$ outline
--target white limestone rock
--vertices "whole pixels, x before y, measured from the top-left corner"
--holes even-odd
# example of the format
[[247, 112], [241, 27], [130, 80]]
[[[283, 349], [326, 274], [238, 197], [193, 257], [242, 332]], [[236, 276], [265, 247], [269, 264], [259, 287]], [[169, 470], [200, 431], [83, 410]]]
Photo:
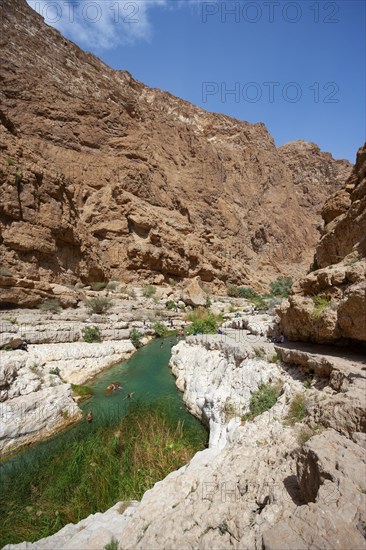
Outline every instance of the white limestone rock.
[[236, 343], [234, 339], [220, 335], [204, 335], [189, 338], [185, 341], [181, 341], [173, 349], [170, 364], [173, 373], [177, 378], [176, 383], [179, 389], [184, 392], [183, 398], [191, 412], [208, 424], [210, 429], [210, 446], [223, 448], [227, 441], [228, 435], [237, 425], [238, 421], [229, 423], [232, 417], [240, 420], [241, 415], [247, 411], [251, 395], [261, 384], [278, 379], [280, 374], [277, 365], [256, 359], [253, 349], [248, 343]]
[[4, 402], [0, 404], [0, 452], [8, 452], [18, 446], [50, 436], [58, 429], [67, 424], [80, 418], [82, 414], [80, 410], [72, 398], [70, 384], [64, 384], [59, 386], [46, 388], [26, 394]]

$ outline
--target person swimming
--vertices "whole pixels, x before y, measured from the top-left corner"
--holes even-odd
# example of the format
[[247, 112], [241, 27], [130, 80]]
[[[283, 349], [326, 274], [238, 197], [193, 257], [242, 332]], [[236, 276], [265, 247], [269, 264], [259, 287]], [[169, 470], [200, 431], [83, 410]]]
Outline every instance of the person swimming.
[[87, 419], [88, 423], [91, 423], [93, 420], [93, 414], [91, 410], [89, 410], [87, 414]]
[[120, 390], [124, 388], [117, 382], [113, 382], [107, 388], [106, 387], [107, 391], [117, 392], [115, 391]]
[[125, 400], [129, 398], [133, 398], [133, 397], [135, 393], [136, 392], [131, 392], [127, 394], [126, 397], [125, 396], [123, 400]]

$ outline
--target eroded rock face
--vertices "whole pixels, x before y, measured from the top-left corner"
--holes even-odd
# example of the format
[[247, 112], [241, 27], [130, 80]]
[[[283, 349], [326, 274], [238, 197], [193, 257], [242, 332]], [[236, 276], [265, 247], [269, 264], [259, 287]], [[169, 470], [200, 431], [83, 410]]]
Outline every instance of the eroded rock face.
[[264, 549], [273, 550], [300, 548], [309, 548], [309, 544], [316, 548], [333, 549], [365, 548], [364, 528], [362, 524], [366, 505], [365, 484], [365, 476], [360, 475], [366, 467], [364, 450], [358, 445], [333, 430], [329, 430], [312, 438], [305, 444], [297, 459], [297, 476], [299, 481], [300, 493], [304, 501], [309, 506], [300, 507], [293, 517], [283, 520], [263, 535]]
[[89, 344], [84, 342], [61, 344], [47, 344], [29, 347], [29, 352], [17, 351], [12, 352], [0, 351], [0, 453], [6, 453], [26, 443], [32, 443], [37, 440], [50, 436], [60, 428], [79, 419], [83, 414], [73, 399], [70, 384], [83, 384], [104, 369], [128, 358], [135, 349], [129, 340]]
[[339, 341], [351, 341], [366, 342], [366, 145], [358, 150], [356, 165], [343, 190], [339, 191], [326, 202], [323, 211], [325, 226], [322, 237], [317, 247], [316, 256], [319, 269], [310, 273], [294, 285], [292, 297], [279, 308], [282, 329], [290, 340], [300, 340], [325, 343]]
[[[350, 167], [348, 161], [336, 161], [314, 145], [297, 142], [278, 150], [263, 123], [252, 124], [205, 111], [160, 90], [147, 88], [124, 71], [113, 71], [93, 55], [85, 53], [50, 27], [22, 0], [4, 0], [1, 5], [2, 44], [1, 53], [2, 107], [0, 119], [3, 144], [0, 166], [1, 201], [0, 208], [0, 251], [3, 266], [8, 268], [15, 279], [0, 298], [1, 304], [35, 306], [44, 295], [42, 289], [19, 286], [19, 279], [70, 284], [116, 278], [126, 281], [141, 280], [153, 282], [162, 274], [165, 279], [199, 278], [208, 283], [235, 281], [262, 287], [258, 279], [271, 280], [280, 272], [296, 274], [300, 266], [309, 264], [317, 237], [315, 226], [319, 223], [319, 205], [339, 184]], [[299, 170], [306, 173], [306, 183], [298, 183]]]
[[263, 383], [276, 380], [280, 375], [277, 367], [257, 358], [249, 341], [236, 342], [235, 335], [231, 337], [215, 335], [204, 335], [191, 337], [175, 346], [170, 363], [178, 388], [185, 393], [183, 398], [190, 412], [202, 420], [210, 429], [209, 446], [223, 448], [230, 438], [230, 434], [238, 427], [242, 413], [247, 412], [251, 394]]
[[326, 199], [335, 192], [333, 188], [342, 186], [344, 182], [350, 175], [350, 168], [349, 163], [342, 160], [334, 160], [329, 153], [321, 152], [320, 148], [314, 143], [308, 142], [302, 140], [298, 140], [279, 147], [279, 152], [282, 159], [288, 167], [292, 174], [296, 195], [301, 206], [308, 209], [310, 213], [315, 210], [319, 215], [322, 211], [322, 208]]
[[53, 435], [56, 431], [81, 418], [82, 413], [73, 399], [71, 393], [71, 388], [69, 384], [57, 384], [56, 379], [51, 386], [42, 384], [39, 379], [30, 372], [25, 374], [24, 369], [22, 373], [18, 372], [19, 380], [12, 387], [19, 395], [8, 401], [0, 403], [0, 417], [1, 421], [0, 438], [0, 454], [13, 451], [22, 445], [32, 443], [36, 441]]
[[351, 354], [337, 356], [332, 348], [324, 346], [318, 347], [316, 351], [310, 346], [305, 346], [297, 344], [301, 349], [283, 346], [275, 346], [276, 352], [283, 362], [289, 365], [296, 365], [306, 372], [321, 378], [329, 380], [329, 389], [334, 390], [321, 394], [321, 392], [307, 409], [314, 423], [337, 431], [341, 434], [351, 438], [354, 433], [366, 433], [366, 372], [362, 367], [363, 355]]
[[[349, 261], [355, 261], [355, 258], [366, 257], [366, 144], [360, 148], [357, 154], [356, 164], [350, 177], [346, 182], [344, 192], [348, 194], [348, 198], [344, 196], [343, 209], [340, 214], [332, 219], [324, 228], [324, 234], [317, 247], [316, 253], [319, 267], [326, 267], [338, 263], [343, 259], [353, 254]], [[334, 207], [334, 196], [324, 205], [325, 222], [327, 222], [327, 217]]]

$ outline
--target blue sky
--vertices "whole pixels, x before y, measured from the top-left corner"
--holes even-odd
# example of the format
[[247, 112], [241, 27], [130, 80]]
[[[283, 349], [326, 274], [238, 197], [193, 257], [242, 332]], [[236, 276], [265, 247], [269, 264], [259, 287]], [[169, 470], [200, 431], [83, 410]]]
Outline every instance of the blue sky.
[[209, 1], [189, 0], [90, 0], [26, 0], [51, 24], [84, 49], [92, 52], [115, 69], [128, 70], [134, 77], [150, 86], [161, 88], [208, 110], [222, 113], [251, 122], [264, 122], [278, 145], [297, 139], [313, 141], [337, 158], [347, 158], [354, 162], [357, 149], [366, 139], [365, 95], [366, 3], [362, 0], [317, 1], [307, 0], [288, 1], [274, 0]]

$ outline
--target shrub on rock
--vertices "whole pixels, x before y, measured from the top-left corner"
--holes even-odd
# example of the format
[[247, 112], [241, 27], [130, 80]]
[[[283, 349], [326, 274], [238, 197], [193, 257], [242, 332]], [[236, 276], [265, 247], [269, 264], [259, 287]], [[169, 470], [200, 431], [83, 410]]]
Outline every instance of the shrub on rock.
[[102, 339], [101, 334], [99, 327], [94, 326], [90, 326], [82, 329], [82, 335], [85, 342], [92, 343], [97, 342], [101, 342]]
[[102, 314], [107, 312], [110, 308], [112, 306], [112, 302], [106, 297], [100, 296], [101, 297], [92, 298], [88, 300], [85, 301], [85, 304], [90, 313]]

